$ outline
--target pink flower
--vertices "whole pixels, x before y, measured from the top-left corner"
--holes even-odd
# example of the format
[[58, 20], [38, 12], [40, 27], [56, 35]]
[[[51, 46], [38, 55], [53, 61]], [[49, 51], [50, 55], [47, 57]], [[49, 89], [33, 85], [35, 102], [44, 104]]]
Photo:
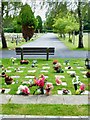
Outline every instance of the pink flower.
[[80, 90], [83, 91], [85, 90], [85, 84], [82, 83], [80, 86]]
[[56, 77], [56, 85], [58, 85], [62, 84], [62, 82], [59, 77]]

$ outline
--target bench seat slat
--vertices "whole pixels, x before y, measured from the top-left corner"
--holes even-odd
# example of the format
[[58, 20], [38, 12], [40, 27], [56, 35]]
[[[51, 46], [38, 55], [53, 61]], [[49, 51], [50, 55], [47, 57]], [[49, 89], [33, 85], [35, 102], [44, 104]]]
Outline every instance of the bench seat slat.
[[[23, 53], [23, 55], [48, 55], [45, 53], [41, 54], [43, 53]], [[54, 53], [49, 53], [49, 55], [54, 55]], [[17, 53], [16, 55], [21, 55], [21, 53]]]
[[[53, 47], [47, 48], [49, 47], [24, 47], [22, 48], [18, 47], [14, 50], [16, 51], [16, 55], [20, 55], [22, 56], [21, 59], [23, 59], [23, 55], [43, 55], [47, 55], [47, 61], [49, 56], [50, 55], [54, 55], [55, 48]], [[21, 54], [22, 54], [22, 55], [21, 55]]]

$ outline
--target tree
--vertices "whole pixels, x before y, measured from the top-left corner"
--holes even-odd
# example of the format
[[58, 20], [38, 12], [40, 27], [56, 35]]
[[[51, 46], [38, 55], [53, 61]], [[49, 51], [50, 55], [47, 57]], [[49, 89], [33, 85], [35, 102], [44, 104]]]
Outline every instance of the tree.
[[[4, 31], [3, 28], [4, 28], [4, 20], [9, 19], [9, 20], [7, 24], [10, 23], [10, 21], [11, 19], [10, 19], [10, 14], [9, 14], [10, 12], [12, 13], [11, 11], [13, 11], [14, 12], [14, 14], [11, 15], [15, 16], [18, 13], [18, 11], [22, 5], [22, 3], [21, 2], [12, 2], [8, 0], [7, 1], [3, 1], [1, 2], [1, 16], [0, 17], [2, 20], [1, 20], [1, 25], [0, 25], [0, 28], [1, 28], [1, 40], [2, 40], [2, 48], [7, 48], [7, 43], [4, 35]], [[5, 19], [5, 18], [7, 18]], [[17, 8], [17, 9], [16, 9]], [[16, 14], [15, 13], [16, 13]]]
[[2, 1], [1, 4], [1, 23], [0, 27], [1, 31], [1, 36], [2, 44], [2, 48], [7, 48], [7, 45], [6, 40], [4, 35], [3, 26], [3, 17], [4, 5]]
[[51, 2], [53, 1], [47, 0], [49, 1], [49, 5], [47, 6], [49, 6], [48, 10], [46, 14], [46, 18], [47, 16], [45, 24], [46, 28], [52, 30], [53, 28], [54, 20], [56, 17], [56, 20], [59, 16], [61, 18], [66, 15], [68, 11], [67, 8], [66, 2], [59, 2], [56, 0], [56, 2]]
[[18, 20], [18, 24], [21, 24], [22, 26], [22, 31], [24, 39], [26, 39], [26, 41], [32, 37], [34, 33], [34, 29], [35, 30], [37, 25], [37, 21], [34, 16], [34, 14], [31, 9], [31, 7], [27, 4], [25, 4], [22, 8], [21, 10], [18, 18], [20, 18]]
[[42, 30], [42, 20], [40, 16], [38, 15], [36, 18], [38, 22], [38, 24], [36, 30], [39, 32], [43, 31]]
[[71, 41], [70, 35], [72, 34], [70, 33], [74, 33], [72, 32], [76, 30], [76, 32], [79, 28], [79, 25], [76, 21], [74, 16], [70, 14], [72, 13], [68, 12], [64, 17], [59, 17], [61, 16], [56, 17], [53, 25], [54, 29], [62, 36], [62, 33], [64, 37], [66, 33], [69, 33], [69, 41]]
[[83, 48], [84, 47], [83, 44], [83, 28], [82, 17], [82, 13], [81, 9], [82, 11], [81, 6], [82, 5], [81, 0], [79, 0], [78, 3], [78, 12], [79, 24], [80, 25], [79, 30], [79, 41], [78, 48]]

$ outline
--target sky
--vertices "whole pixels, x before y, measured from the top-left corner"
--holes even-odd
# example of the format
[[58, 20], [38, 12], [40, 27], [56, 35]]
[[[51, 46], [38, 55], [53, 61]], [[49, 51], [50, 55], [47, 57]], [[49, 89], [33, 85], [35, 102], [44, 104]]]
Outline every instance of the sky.
[[[44, 22], [45, 18], [45, 14], [47, 10], [44, 6], [41, 10], [40, 6], [40, 2], [42, 2], [42, 0], [36, 0], [32, 0], [34, 2], [31, 2], [32, 1], [30, 0], [22, 0], [23, 4], [28, 3], [31, 7], [31, 3], [33, 4], [34, 7], [34, 3], [36, 6], [36, 7], [31, 9], [34, 11], [34, 15], [37, 16], [37, 15], [41, 16], [41, 17]], [[37, 2], [35, 3], [34, 1], [35, 1]]]
[[[45, 8], [45, 6], [42, 9], [40, 9], [40, 2], [42, 2], [43, 0], [22, 0], [23, 4], [25, 4], [26, 2], [28, 3], [31, 4], [31, 3], [34, 4], [35, 3], [36, 4], [36, 9], [33, 9], [34, 12], [36, 12], [34, 14], [36, 16], [38, 15], [41, 16], [41, 18], [42, 18], [43, 22], [45, 20], [45, 13], [46, 13], [47, 9]], [[58, 2], [60, 2], [63, 1], [64, 2], [64, 1], [71, 2], [73, 3], [76, 2], [77, 0], [58, 0]], [[73, 9], [73, 10], [76, 9], [75, 4], [72, 5], [71, 7], [69, 6], [69, 9]], [[87, 1], [87, 0], [81, 0], [83, 2]], [[52, 0], [54, 3], [56, 0]], [[48, 1], [48, 0], [45, 0], [45, 1]], [[89, 2], [90, 0], [88, 0]], [[33, 1], [31, 2], [31, 1]], [[35, 2], [36, 2], [36, 3]]]

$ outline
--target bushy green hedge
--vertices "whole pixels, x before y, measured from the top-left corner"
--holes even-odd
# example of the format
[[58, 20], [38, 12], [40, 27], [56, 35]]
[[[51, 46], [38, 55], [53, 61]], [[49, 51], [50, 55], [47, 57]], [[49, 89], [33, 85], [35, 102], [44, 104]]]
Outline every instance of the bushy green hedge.
[[14, 29], [12, 28], [4, 28], [4, 32], [10, 33], [14, 32]]
[[22, 32], [21, 27], [15, 28], [17, 27], [13, 28], [4, 28], [4, 32], [10, 33], [14, 33], [12, 32], [17, 33], [21, 33]]

